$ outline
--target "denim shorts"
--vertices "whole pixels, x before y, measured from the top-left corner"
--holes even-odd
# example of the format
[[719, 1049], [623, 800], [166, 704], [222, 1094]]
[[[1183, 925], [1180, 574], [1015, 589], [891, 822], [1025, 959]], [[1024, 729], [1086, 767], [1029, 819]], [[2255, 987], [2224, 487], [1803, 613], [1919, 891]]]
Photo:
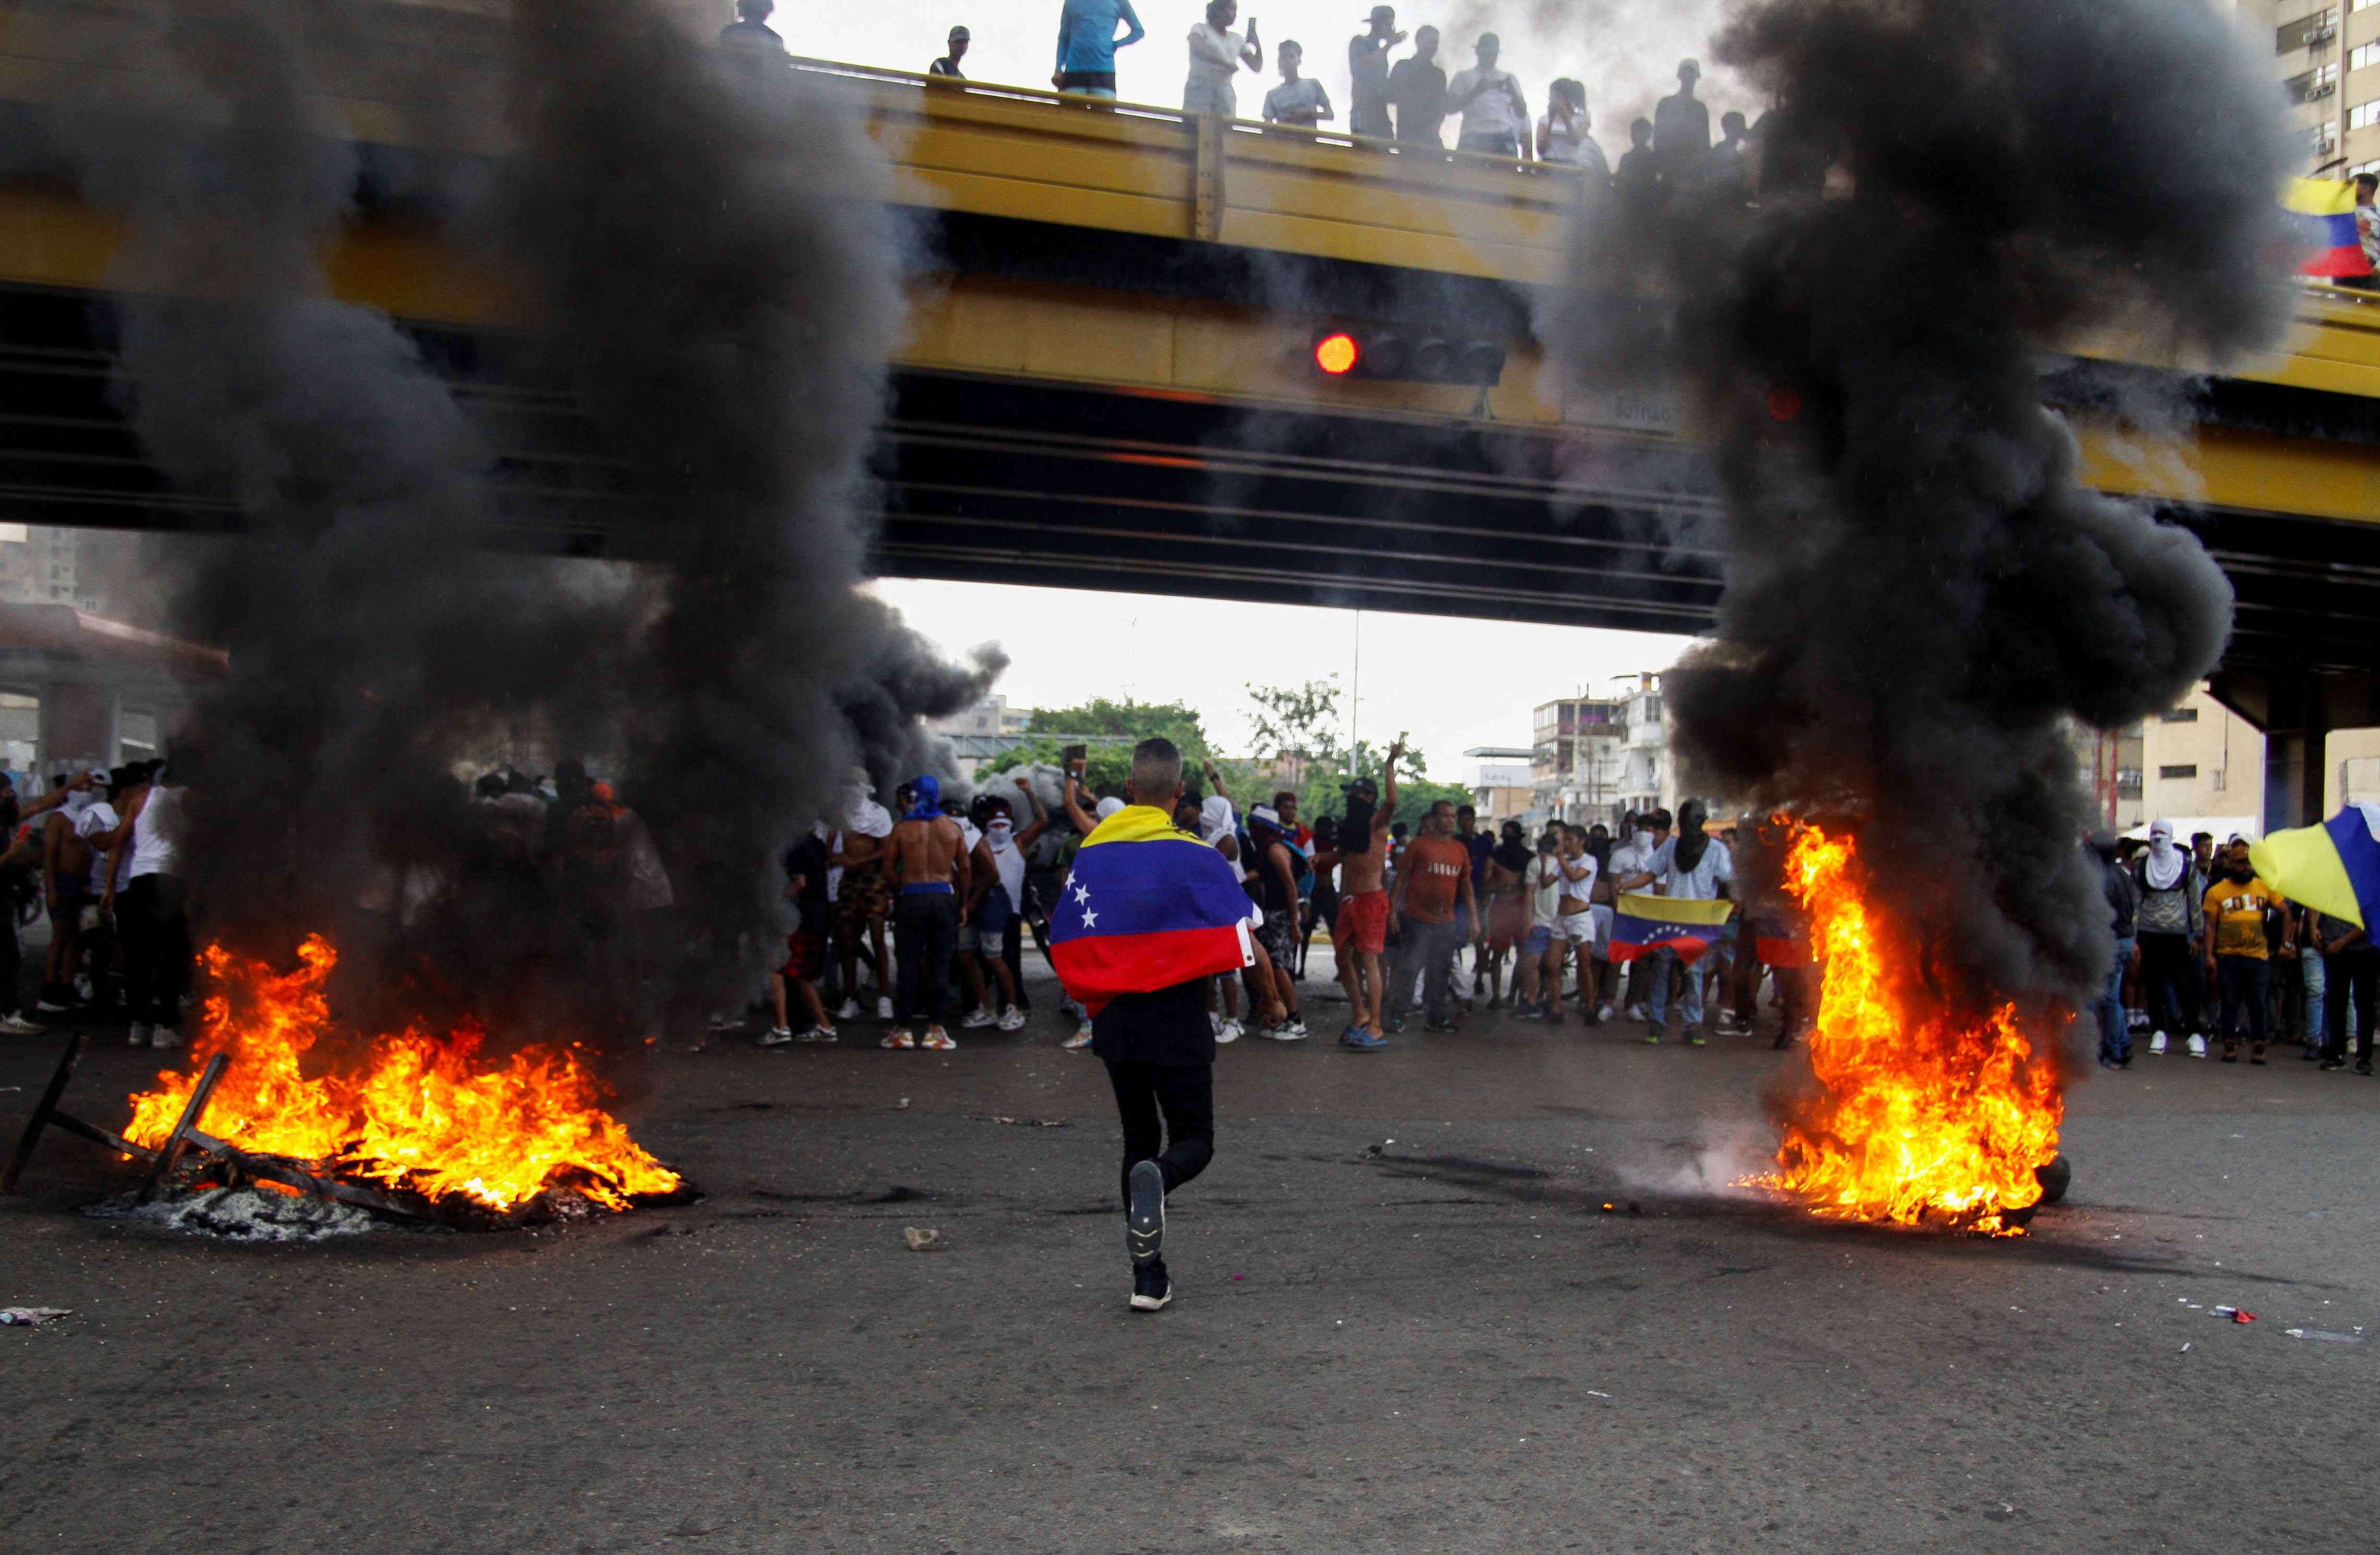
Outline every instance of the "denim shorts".
[[985, 955], [998, 957], [1003, 954], [1006, 925], [1013, 914], [1013, 905], [1004, 885], [994, 885], [971, 914], [966, 930], [971, 942]]

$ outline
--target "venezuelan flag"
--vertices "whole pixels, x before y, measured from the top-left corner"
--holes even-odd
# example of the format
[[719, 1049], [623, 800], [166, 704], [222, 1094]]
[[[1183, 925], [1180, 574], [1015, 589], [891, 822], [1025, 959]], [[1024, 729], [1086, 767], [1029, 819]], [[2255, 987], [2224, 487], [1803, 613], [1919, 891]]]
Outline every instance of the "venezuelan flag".
[[2276, 832], [2251, 844], [2250, 856], [2258, 875], [2275, 890], [2301, 905], [2370, 929], [2380, 912], [2380, 804], [2366, 801], [2350, 805], [2321, 826]]
[[1067, 993], [1095, 1014], [1119, 994], [1151, 991], [1255, 963], [1247, 928], [1253, 904], [1231, 863], [1154, 807], [1130, 806], [1100, 823], [1078, 847], [1062, 901], [1050, 916], [1051, 960]]
[[2298, 216], [2304, 234], [2304, 255], [2297, 265], [2301, 273], [2320, 277], [2364, 276], [2373, 273], [2373, 267], [2365, 254], [2357, 230], [2353, 185], [2318, 178], [2292, 178], [2283, 197], [2284, 206]]
[[1805, 967], [1814, 964], [1805, 923], [1780, 913], [1760, 913], [1751, 917], [1757, 959], [1762, 965], [1782, 967]]
[[1690, 966], [1717, 940], [1735, 904], [1724, 899], [1706, 901], [1663, 897], [1624, 892], [1618, 897], [1609, 955], [1613, 962], [1627, 962], [1642, 957], [1664, 944], [1674, 950], [1682, 962]]

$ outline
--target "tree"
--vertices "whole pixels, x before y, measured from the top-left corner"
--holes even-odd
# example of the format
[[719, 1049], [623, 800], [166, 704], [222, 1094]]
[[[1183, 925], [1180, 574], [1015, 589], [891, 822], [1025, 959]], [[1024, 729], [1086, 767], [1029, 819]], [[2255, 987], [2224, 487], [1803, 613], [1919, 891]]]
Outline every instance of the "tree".
[[[1300, 783], [1285, 785], [1298, 792], [1301, 817], [1309, 824], [1316, 815], [1344, 813], [1344, 784], [1358, 775], [1382, 779], [1385, 752], [1359, 740], [1351, 755], [1337, 742], [1337, 677], [1333, 675], [1293, 687], [1246, 686], [1254, 709], [1248, 714], [1257, 756], [1269, 755], [1275, 762], [1289, 753], [1303, 752], [1304, 761]], [[1427, 777], [1425, 755], [1409, 747], [1402, 757], [1395, 819], [1414, 825], [1440, 798], [1461, 805], [1473, 802], [1468, 787], [1432, 782]], [[1271, 799], [1272, 789], [1257, 794], [1254, 784], [1245, 791], [1235, 785], [1232, 792], [1245, 802]]]
[[1260, 759], [1269, 753], [1277, 760], [1294, 752], [1309, 760], [1335, 765], [1342, 753], [1338, 743], [1338, 677], [1335, 673], [1322, 679], [1309, 681], [1297, 687], [1259, 686], [1250, 682], [1245, 687], [1255, 710], [1249, 713], [1252, 748]]
[[1197, 711], [1182, 703], [1145, 704], [1100, 698], [1077, 707], [1035, 710], [1022, 743], [1002, 759], [1002, 770], [1035, 762], [1060, 765], [1064, 746], [1075, 743], [1087, 744], [1085, 784], [1095, 796], [1122, 796], [1129, 773], [1134, 745], [1156, 736], [1172, 740], [1184, 754], [1185, 784], [1196, 788], [1201, 764], [1214, 755]]

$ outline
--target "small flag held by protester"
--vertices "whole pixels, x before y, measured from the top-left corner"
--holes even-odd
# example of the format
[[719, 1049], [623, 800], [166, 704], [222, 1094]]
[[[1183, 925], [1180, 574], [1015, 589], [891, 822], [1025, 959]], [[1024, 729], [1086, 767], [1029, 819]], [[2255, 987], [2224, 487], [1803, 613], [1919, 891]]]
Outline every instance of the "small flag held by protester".
[[1618, 899], [1609, 958], [1617, 963], [1636, 960], [1665, 945], [1675, 951], [1682, 963], [1691, 966], [1718, 938], [1735, 905], [1729, 899], [1695, 900], [1622, 892]]
[[1067, 993], [1095, 1014], [1120, 994], [1152, 991], [1216, 973], [1234, 971], [1255, 964], [1248, 927], [1254, 907], [1231, 862], [1152, 807], [1130, 807], [1101, 821], [1077, 850], [1062, 900], [1050, 917], [1051, 961]]
[[1760, 964], [1774, 967], [1805, 967], [1814, 964], [1806, 923], [1781, 913], [1760, 913], [1752, 916], [1750, 920], [1754, 934], [1756, 957]]
[[2363, 801], [2351, 804], [2320, 826], [2275, 832], [2250, 844], [2250, 857], [2258, 876], [2277, 892], [2298, 904], [2369, 930], [2380, 907], [2380, 803]]
[[2284, 206], [2298, 217], [2305, 237], [2297, 269], [2306, 275], [2327, 278], [2369, 276], [2374, 271], [2362, 245], [2357, 227], [2353, 185], [2327, 179], [2301, 177], [2290, 180], [2283, 200]]

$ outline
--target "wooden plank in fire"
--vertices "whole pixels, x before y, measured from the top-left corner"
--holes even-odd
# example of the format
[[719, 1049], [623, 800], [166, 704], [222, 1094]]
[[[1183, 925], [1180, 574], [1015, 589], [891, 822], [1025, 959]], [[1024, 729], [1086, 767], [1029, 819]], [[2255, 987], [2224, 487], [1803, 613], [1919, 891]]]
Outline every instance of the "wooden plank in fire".
[[189, 1143], [209, 1155], [222, 1159], [249, 1174], [317, 1195], [370, 1209], [418, 1220], [435, 1218], [393, 1197], [339, 1177], [317, 1173], [286, 1158], [249, 1152], [192, 1127], [184, 1134]]

